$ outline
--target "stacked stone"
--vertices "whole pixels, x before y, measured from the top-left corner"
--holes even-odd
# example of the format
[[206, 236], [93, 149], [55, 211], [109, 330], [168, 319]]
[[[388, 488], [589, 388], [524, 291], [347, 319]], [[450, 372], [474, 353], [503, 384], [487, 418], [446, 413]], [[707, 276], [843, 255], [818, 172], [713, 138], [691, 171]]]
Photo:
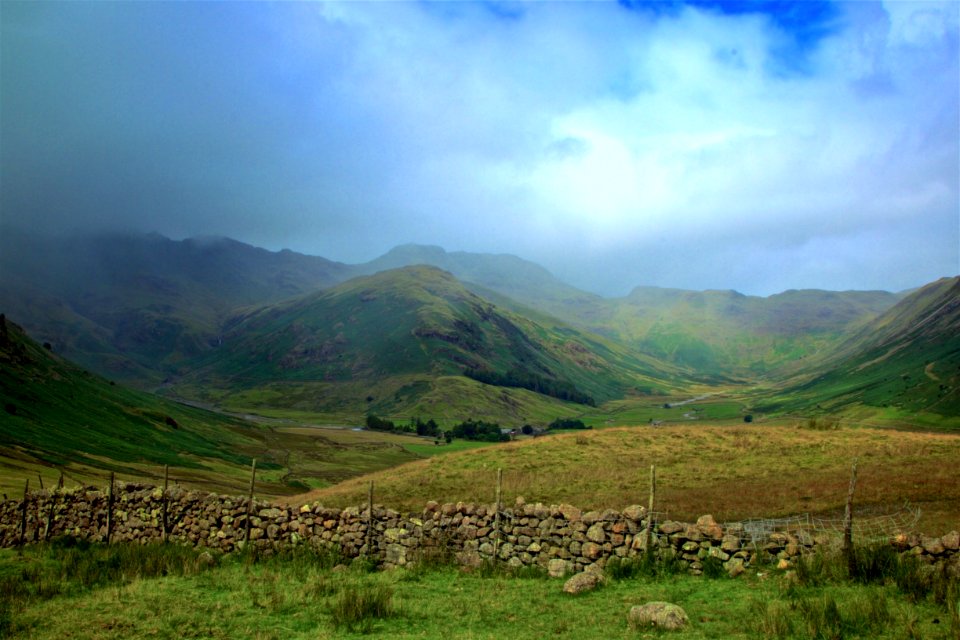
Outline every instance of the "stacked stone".
[[520, 497], [514, 507], [501, 510], [498, 532], [494, 506], [459, 503], [439, 504], [431, 501], [425, 508], [421, 527], [419, 521], [411, 523], [414, 537], [422, 530], [422, 548], [442, 547], [455, 554], [462, 564], [475, 565], [494, 558], [514, 567], [537, 565], [547, 568], [554, 574], [574, 573], [595, 565], [602, 567], [608, 557], [634, 555], [642, 545], [640, 535], [645, 524], [646, 509], [639, 506], [629, 507], [622, 512], [610, 510], [584, 512], [570, 505], [527, 504]]
[[903, 553], [907, 553], [916, 557], [921, 561], [928, 565], [947, 563], [951, 572], [960, 577], [960, 532], [954, 530], [941, 537], [933, 537], [914, 534], [899, 534], [893, 540], [893, 546]]
[[[25, 542], [35, 542], [43, 539], [45, 535], [52, 537], [63, 535], [72, 535], [98, 540], [106, 539], [107, 494], [94, 487], [81, 487], [73, 490], [48, 490], [32, 492], [27, 497]], [[0, 544], [7, 547], [17, 545], [20, 539], [23, 505], [22, 500], [7, 500], [0, 504]], [[45, 531], [49, 520], [51, 530]]]
[[[331, 509], [315, 504], [292, 508], [259, 500], [250, 505], [249, 544], [266, 553], [302, 544], [334, 547], [345, 557], [370, 556], [387, 567], [402, 566], [432, 554], [456, 558], [461, 564], [477, 566], [493, 558], [512, 567], [541, 566], [554, 576], [602, 569], [611, 557], [627, 558], [645, 553], [647, 509], [634, 505], [621, 510], [583, 511], [570, 505], [528, 504], [520, 497], [515, 504], [496, 513], [495, 505], [429, 502], [421, 513], [411, 515], [374, 505], [372, 523], [366, 507]], [[112, 540], [150, 542], [163, 540], [162, 515], [166, 503], [170, 540], [227, 552], [244, 547], [248, 508], [247, 499], [172, 488], [166, 492], [148, 485], [117, 483], [114, 493]], [[746, 566], [775, 563], [787, 569], [797, 556], [827, 542], [802, 531], [775, 532], [754, 544], [740, 524], [721, 526], [709, 514], [692, 523], [666, 521], [650, 529], [650, 552], [659, 557], [673, 554], [689, 573], [700, 574], [709, 558], [716, 558], [732, 576], [743, 572]], [[92, 486], [69, 491], [35, 492], [28, 495], [26, 542], [42, 541], [49, 520], [49, 537], [68, 535], [100, 542], [106, 538], [108, 493]], [[960, 572], [960, 535], [955, 531], [938, 538], [901, 535], [893, 543], [902, 552], [914, 554], [928, 564], [948, 562]], [[19, 543], [23, 503], [19, 499], [0, 502], [0, 545], [13, 546]]]

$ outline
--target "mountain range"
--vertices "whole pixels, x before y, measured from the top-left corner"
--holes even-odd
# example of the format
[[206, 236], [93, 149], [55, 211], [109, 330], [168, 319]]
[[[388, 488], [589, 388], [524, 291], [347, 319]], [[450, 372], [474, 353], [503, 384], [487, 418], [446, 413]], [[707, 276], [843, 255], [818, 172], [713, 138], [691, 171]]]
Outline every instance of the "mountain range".
[[755, 403], [767, 412], [846, 411], [865, 406], [898, 414], [915, 412], [957, 417], [957, 278], [944, 279], [912, 292], [793, 290], [763, 298], [730, 291], [694, 291], [639, 287], [623, 298], [606, 298], [568, 286], [541, 267], [515, 256], [447, 252], [438, 247], [404, 245], [367, 264], [349, 265], [289, 251], [271, 252], [221, 237], [175, 241], [159, 236], [112, 235], [82, 238], [47, 238], [20, 232], [0, 236], [0, 310], [56, 352], [118, 382], [236, 409], [274, 408], [357, 416], [365, 413], [482, 416], [517, 422], [631, 398], [659, 398], [717, 386], [768, 389]]

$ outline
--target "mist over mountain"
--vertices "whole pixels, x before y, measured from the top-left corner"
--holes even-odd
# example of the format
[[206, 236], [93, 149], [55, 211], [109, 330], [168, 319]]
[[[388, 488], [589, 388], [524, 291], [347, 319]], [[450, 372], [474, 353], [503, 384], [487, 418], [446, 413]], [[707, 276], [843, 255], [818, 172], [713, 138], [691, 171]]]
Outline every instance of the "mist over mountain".
[[[839, 388], [815, 380], [865, 380], [877, 372], [876, 363], [888, 360], [904, 370], [883, 369], [884, 385], [898, 376], [937, 382], [936, 391], [895, 403], [894, 409], [925, 408], [935, 396], [939, 407], [953, 410], [948, 397], [956, 386], [950, 367], [958, 358], [947, 323], [925, 319], [934, 298], [940, 310], [954, 308], [958, 290], [939, 282], [909, 294], [874, 291], [788, 291], [765, 298], [731, 291], [694, 291], [637, 286], [624, 298], [605, 298], [568, 285], [537, 264], [512, 255], [448, 252], [437, 246], [403, 245], [368, 263], [350, 265], [288, 251], [272, 252], [222, 237], [174, 241], [155, 234], [49, 238], [30, 234], [4, 234], [0, 243], [0, 309], [60, 353], [110, 378], [224, 408], [362, 413], [482, 414], [524, 422], [534, 416], [562, 414], [562, 405], [591, 406], [633, 398], [665, 396], [684, 388], [756, 384], [807, 385], [762, 406], [787, 408], [826, 406]], [[896, 346], [887, 357], [873, 341], [886, 335]], [[879, 402], [880, 395], [853, 395], [851, 402]], [[927, 328], [922, 338], [912, 334], [920, 325]]]
[[217, 341], [223, 323], [239, 306], [274, 301], [330, 285], [349, 277], [350, 267], [318, 257], [305, 256], [288, 251], [271, 252], [225, 238], [205, 238], [173, 241], [158, 235], [119, 234], [74, 236], [46, 236], [6, 230], [0, 237], [0, 303], [9, 316], [19, 319], [34, 337], [51, 342], [82, 364], [122, 379], [161, 378], [181, 360], [202, 353]]

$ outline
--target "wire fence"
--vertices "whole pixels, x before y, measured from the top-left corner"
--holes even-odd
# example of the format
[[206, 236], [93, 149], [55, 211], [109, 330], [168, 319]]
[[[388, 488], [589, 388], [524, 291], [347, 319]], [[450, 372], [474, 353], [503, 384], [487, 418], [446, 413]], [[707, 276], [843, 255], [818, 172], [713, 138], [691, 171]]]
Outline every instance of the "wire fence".
[[[840, 543], [844, 532], [844, 518], [829, 518], [814, 516], [806, 513], [782, 518], [751, 519], [735, 523], [723, 523], [723, 528], [727, 531], [741, 531], [741, 542], [757, 545], [766, 543], [774, 533], [806, 534], [821, 544], [831, 542]], [[920, 518], [921, 510], [906, 503], [902, 508], [892, 513], [864, 517], [860, 516], [852, 518], [850, 524], [853, 541], [861, 543], [872, 543], [889, 541], [898, 534], [914, 530]]]

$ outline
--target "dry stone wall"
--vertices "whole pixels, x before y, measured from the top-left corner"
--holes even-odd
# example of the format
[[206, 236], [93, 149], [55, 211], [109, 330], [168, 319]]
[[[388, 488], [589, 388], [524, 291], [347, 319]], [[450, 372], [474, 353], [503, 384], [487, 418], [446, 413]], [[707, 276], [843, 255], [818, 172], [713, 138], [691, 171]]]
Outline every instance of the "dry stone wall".
[[[497, 519], [495, 505], [429, 502], [420, 514], [406, 514], [374, 505], [371, 522], [367, 507], [332, 509], [317, 504], [291, 507], [258, 500], [249, 505], [249, 544], [266, 553], [299, 545], [333, 548], [347, 558], [369, 555], [385, 566], [402, 566], [430, 555], [453, 557], [464, 565], [476, 565], [493, 558], [515, 567], [537, 565], [558, 576], [591, 568], [602, 568], [611, 559], [638, 556], [646, 551], [647, 508], [631, 505], [620, 511], [583, 511], [571, 505], [526, 504], [520, 497], [512, 507], [501, 508]], [[116, 483], [113, 497], [110, 541], [158, 542], [164, 539], [164, 517], [169, 541], [228, 552], [243, 548], [247, 537], [248, 499], [171, 488], [166, 491], [149, 485]], [[798, 554], [836, 541], [801, 530], [772, 532], [759, 540], [738, 523], [722, 525], [707, 514], [693, 523], [666, 521], [652, 523], [651, 551], [660, 556], [673, 554], [690, 573], [700, 573], [708, 558], [716, 558], [733, 576], [752, 566], [776, 564], [785, 569]], [[26, 499], [0, 502], [0, 545], [7, 547], [36, 542], [63, 535], [103, 542], [108, 537], [108, 493], [92, 486], [74, 490], [33, 492]], [[890, 543], [928, 563], [947, 562], [960, 566], [960, 534], [955, 531], [938, 538], [901, 533]]]

